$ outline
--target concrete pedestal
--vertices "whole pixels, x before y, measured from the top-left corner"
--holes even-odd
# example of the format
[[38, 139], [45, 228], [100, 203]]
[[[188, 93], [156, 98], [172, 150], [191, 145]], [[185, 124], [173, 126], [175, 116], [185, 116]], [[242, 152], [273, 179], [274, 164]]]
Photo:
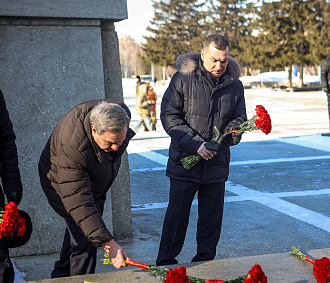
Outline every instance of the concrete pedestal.
[[[46, 142], [60, 118], [72, 108], [81, 102], [94, 99], [111, 98], [123, 100], [117, 35], [114, 28], [114, 22], [127, 18], [127, 8], [125, 0], [76, 1], [72, 0], [62, 1], [14, 1], [0, 0], [0, 88], [4, 94], [17, 138], [17, 143], [24, 193], [20, 208], [28, 212], [32, 218], [34, 229], [31, 239], [25, 246], [10, 251], [12, 256], [57, 252], [61, 246], [65, 227], [64, 222], [50, 207], [39, 184], [37, 166], [40, 154]], [[122, 167], [117, 181], [108, 195], [104, 213], [107, 225], [117, 238], [132, 237], [129, 178], [127, 155], [124, 155]]]

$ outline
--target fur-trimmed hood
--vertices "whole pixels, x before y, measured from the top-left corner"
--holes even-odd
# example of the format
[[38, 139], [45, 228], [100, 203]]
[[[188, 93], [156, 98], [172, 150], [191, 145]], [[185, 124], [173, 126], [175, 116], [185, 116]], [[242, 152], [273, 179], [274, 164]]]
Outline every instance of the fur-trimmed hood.
[[[177, 69], [178, 72], [184, 75], [188, 75], [191, 74], [199, 68], [199, 62], [201, 59], [201, 53], [199, 52], [195, 52], [197, 53], [192, 53], [180, 55], [177, 59], [176, 63]], [[232, 76], [233, 76], [235, 80], [239, 79], [241, 73], [241, 69], [240, 66], [236, 60], [235, 60], [231, 57], [229, 57], [227, 69]]]

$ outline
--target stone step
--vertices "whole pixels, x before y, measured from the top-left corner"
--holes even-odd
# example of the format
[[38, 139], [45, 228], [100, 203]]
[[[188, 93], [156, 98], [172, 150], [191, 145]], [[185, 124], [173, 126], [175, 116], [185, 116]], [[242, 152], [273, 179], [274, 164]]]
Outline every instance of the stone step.
[[[247, 273], [254, 264], [260, 264], [267, 277], [269, 283], [299, 283], [316, 282], [313, 272], [313, 265], [297, 256], [293, 255], [289, 253], [269, 254], [256, 256], [222, 259], [212, 261], [195, 263], [183, 264], [187, 269], [187, 275], [190, 276], [205, 279], [213, 279], [224, 280], [233, 279]], [[156, 278], [148, 271], [134, 267], [130, 267], [111, 272], [69, 277], [64, 278], [50, 279], [38, 281], [28, 281], [30, 282], [55, 283], [83, 283], [86, 281], [96, 283], [121, 283], [125, 282], [130, 283], [140, 282], [147, 283], [154, 283], [161, 282], [160, 278]], [[315, 260], [324, 257], [330, 258], [330, 248], [325, 249], [313, 250], [307, 252], [301, 251]], [[169, 268], [181, 267], [183, 265], [173, 265]]]

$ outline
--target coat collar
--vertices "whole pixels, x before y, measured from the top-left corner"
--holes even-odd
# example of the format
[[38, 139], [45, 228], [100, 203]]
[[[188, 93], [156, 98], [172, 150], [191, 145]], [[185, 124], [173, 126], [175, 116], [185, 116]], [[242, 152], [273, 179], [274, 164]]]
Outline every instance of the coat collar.
[[[200, 51], [196, 53], [192, 53], [180, 55], [177, 59], [176, 63], [177, 69], [178, 72], [183, 75], [187, 75], [191, 74], [195, 72], [199, 69], [203, 69], [207, 72], [204, 68], [201, 68], [202, 64], [201, 55]], [[232, 76], [233, 76], [234, 80], [238, 80], [240, 76], [241, 72], [241, 70], [240, 66], [236, 60], [235, 60], [231, 57], [229, 57], [229, 59], [226, 73], [227, 73]]]

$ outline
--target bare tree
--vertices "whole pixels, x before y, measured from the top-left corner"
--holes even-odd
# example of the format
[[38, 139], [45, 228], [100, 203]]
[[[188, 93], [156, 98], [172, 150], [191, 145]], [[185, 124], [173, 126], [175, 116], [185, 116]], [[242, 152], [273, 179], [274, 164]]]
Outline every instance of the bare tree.
[[142, 52], [140, 44], [136, 43], [134, 39], [129, 36], [124, 37], [119, 39], [119, 47], [120, 59], [122, 75], [125, 78], [130, 78], [137, 75], [141, 74], [145, 74], [150, 72], [150, 66], [142, 61], [139, 56]]

